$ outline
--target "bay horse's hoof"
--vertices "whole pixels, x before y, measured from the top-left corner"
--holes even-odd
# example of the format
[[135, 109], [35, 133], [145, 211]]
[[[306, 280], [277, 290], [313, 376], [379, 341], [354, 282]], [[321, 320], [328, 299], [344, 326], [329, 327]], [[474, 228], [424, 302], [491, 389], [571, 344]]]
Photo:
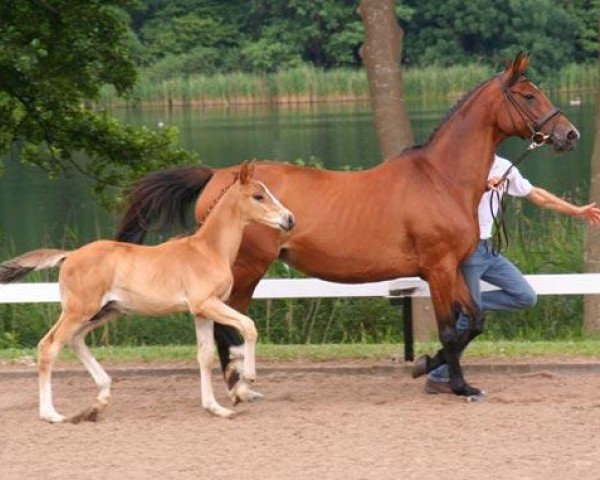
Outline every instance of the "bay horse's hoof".
[[466, 398], [467, 402], [471, 403], [478, 402], [482, 402], [486, 400], [487, 398], [487, 394], [485, 391], [481, 391], [480, 394], [476, 395], [471, 395], [467, 397]]
[[412, 372], [412, 377], [417, 378], [428, 373], [429, 371], [429, 365], [431, 358], [427, 355], [420, 355], [415, 361], [413, 365]]
[[468, 397], [481, 395], [482, 391], [474, 387], [472, 387], [466, 383], [463, 384], [463, 385], [457, 388], [453, 387], [452, 386], [452, 390], [456, 395]]

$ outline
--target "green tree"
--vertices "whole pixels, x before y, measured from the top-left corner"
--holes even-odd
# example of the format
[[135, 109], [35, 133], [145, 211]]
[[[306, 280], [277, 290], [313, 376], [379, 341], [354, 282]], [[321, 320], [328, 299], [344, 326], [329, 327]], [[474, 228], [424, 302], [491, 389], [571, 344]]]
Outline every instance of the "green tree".
[[[166, 165], [193, 161], [193, 155], [175, 147], [176, 131], [169, 128], [158, 132], [121, 125], [109, 115], [96, 113], [88, 106], [96, 99], [102, 86], [111, 85], [122, 95], [136, 82], [136, 69], [131, 53], [135, 48], [135, 41], [128, 27], [129, 17], [122, 8], [132, 6], [129, 0], [4, 0], [0, 6], [0, 153], [12, 148], [17, 151], [21, 160], [41, 167], [53, 176], [70, 169], [82, 171], [94, 178], [96, 189], [100, 191], [111, 185], [121, 185], [139, 175]], [[76, 152], [85, 152], [90, 159], [82, 162]]]
[[574, 59], [577, 63], [592, 62], [598, 57], [599, 42], [598, 33], [598, 16], [600, 13], [600, 2], [597, 0], [558, 0], [557, 2], [569, 15], [575, 23], [577, 33], [574, 46]]
[[499, 65], [514, 55], [514, 51], [523, 50], [535, 55], [537, 68], [545, 73], [563, 66], [566, 59], [582, 61], [595, 57], [597, 25], [590, 21], [592, 1], [580, 0], [573, 2], [569, 0], [509, 0], [503, 3], [492, 0], [474, 0], [467, 2], [460, 0], [447, 0], [443, 2], [406, 0], [406, 4], [414, 10], [414, 16], [403, 25], [406, 32], [405, 51], [405, 63], [422, 66], [432, 64], [447, 65], [476, 62]]
[[159, 62], [154, 71], [167, 71], [166, 66], [174, 67], [178, 74], [199, 73], [212, 73], [216, 71], [226, 71], [238, 63], [240, 38], [241, 16], [244, 11], [239, 1], [234, 0], [226, 3], [209, 0], [172, 0], [168, 2], [161, 2], [154, 0], [146, 0], [141, 7], [132, 12], [134, 23], [138, 28], [137, 33], [144, 46], [142, 60], [144, 65]]
[[144, 61], [148, 64], [159, 62], [150, 72], [167, 73], [164, 65], [172, 66], [173, 75], [192, 73], [211, 73], [215, 71], [243, 70], [264, 72], [287, 68], [305, 62], [326, 68], [361, 64], [358, 53], [364, 35], [362, 23], [356, 12], [358, 0], [256, 0], [249, 2], [242, 0], [232, 0], [225, 2], [214, 0], [172, 0], [168, 2], [156, 0], [144, 0], [142, 8], [132, 12], [135, 29], [143, 45]]

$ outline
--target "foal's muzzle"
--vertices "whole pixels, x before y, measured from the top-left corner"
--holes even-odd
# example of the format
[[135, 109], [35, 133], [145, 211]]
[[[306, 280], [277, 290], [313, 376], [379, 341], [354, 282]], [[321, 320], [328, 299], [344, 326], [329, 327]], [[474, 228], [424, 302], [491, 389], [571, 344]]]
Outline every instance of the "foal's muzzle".
[[281, 223], [280, 224], [280, 228], [285, 231], [289, 231], [293, 228], [295, 224], [295, 220], [293, 215], [290, 213], [283, 218]]

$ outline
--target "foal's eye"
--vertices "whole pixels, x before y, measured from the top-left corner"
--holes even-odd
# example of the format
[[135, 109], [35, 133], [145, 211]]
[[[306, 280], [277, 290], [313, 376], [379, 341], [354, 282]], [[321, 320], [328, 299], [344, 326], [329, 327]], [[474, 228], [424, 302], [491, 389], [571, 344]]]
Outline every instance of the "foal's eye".
[[264, 200], [264, 196], [261, 194], [254, 194], [253, 197], [256, 201], [262, 202]]
[[527, 100], [532, 100], [536, 97], [532, 94], [530, 93], [526, 93], [522, 96]]

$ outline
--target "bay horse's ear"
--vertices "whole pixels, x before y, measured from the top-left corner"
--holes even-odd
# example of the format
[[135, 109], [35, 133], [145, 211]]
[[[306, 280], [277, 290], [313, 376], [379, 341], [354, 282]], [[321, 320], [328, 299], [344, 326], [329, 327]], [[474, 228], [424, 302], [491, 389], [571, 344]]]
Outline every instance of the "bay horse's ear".
[[507, 86], [510, 87], [518, 80], [520, 76], [524, 75], [529, 63], [529, 59], [528, 55], [521, 51], [520, 51], [512, 62], [508, 62], [505, 72], [507, 79]]
[[254, 173], [255, 164], [254, 160], [245, 160], [241, 166], [239, 174], [239, 180], [242, 185], [247, 183], [252, 177]]

